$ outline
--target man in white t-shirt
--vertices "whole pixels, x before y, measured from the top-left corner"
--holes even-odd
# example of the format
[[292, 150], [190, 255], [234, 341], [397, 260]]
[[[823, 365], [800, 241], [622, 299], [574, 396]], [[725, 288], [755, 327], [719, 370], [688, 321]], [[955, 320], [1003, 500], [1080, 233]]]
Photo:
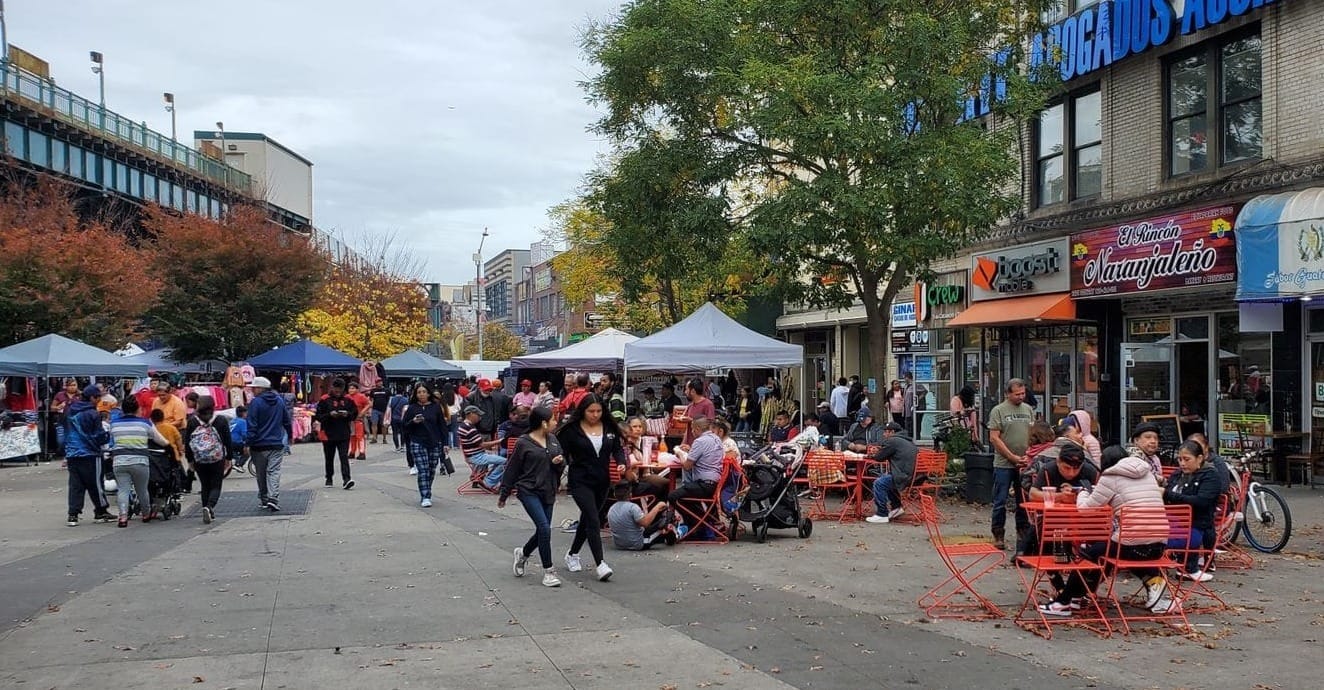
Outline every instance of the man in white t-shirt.
[[843, 377], [838, 379], [837, 384], [831, 391], [829, 401], [831, 411], [839, 418], [846, 418], [848, 409], [850, 390], [846, 378]]

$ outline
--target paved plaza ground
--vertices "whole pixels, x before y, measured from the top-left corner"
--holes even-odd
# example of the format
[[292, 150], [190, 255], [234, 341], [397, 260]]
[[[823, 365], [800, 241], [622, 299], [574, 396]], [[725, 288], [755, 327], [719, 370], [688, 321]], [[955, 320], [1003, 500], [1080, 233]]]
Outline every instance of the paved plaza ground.
[[[644, 553], [606, 552], [616, 575], [607, 583], [562, 570], [565, 587], [544, 589], [535, 566], [523, 580], [511, 576], [510, 553], [532, 530], [515, 502], [502, 511], [489, 496], [456, 496], [457, 477], [437, 479], [437, 506], [422, 510], [402, 455], [371, 444], [368, 460], [354, 463], [356, 489], [322, 488], [320, 447], [298, 446], [287, 461], [282, 503], [294, 511], [306, 499], [307, 514], [259, 515], [251, 476], [231, 474], [214, 524], [202, 525], [193, 495], [185, 498], [185, 519], [118, 529], [111, 523], [64, 527], [66, 474], [57, 463], [0, 467], [0, 688], [597, 688], [1042, 688], [1318, 688], [1313, 663], [1324, 629], [1324, 491], [1285, 490], [1297, 524], [1286, 554], [1256, 557], [1251, 570], [1221, 570], [1213, 583], [1235, 610], [1191, 617], [1196, 630], [1187, 636], [1153, 624], [1129, 637], [1104, 638], [1066, 628], [1046, 642], [1006, 621], [926, 620], [914, 600], [943, 575], [921, 526], [819, 523], [808, 541], [776, 530], [767, 544], [690, 545]], [[984, 538], [987, 507], [946, 504], [950, 536]], [[1013, 611], [1024, 596], [1014, 569], [1001, 568], [984, 581], [983, 591]], [[571, 537], [558, 531], [553, 539], [558, 562]], [[574, 511], [564, 497], [557, 505], [557, 522]]]

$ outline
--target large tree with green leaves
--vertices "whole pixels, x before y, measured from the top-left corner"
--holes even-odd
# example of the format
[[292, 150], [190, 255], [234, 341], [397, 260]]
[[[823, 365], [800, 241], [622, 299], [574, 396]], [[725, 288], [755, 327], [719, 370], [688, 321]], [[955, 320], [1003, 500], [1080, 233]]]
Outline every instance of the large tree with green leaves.
[[[609, 21], [591, 26], [584, 47], [600, 71], [585, 84], [591, 100], [607, 111], [597, 126], [624, 150], [610, 183], [595, 185], [618, 233], [632, 216], [640, 227], [628, 235], [632, 246], [664, 263], [684, 245], [705, 252], [711, 239], [737, 233], [770, 260], [771, 281], [784, 297], [821, 306], [844, 306], [859, 298], [867, 315], [873, 368], [882, 368], [889, 339], [888, 305], [901, 287], [929, 272], [932, 264], [977, 241], [1020, 206], [1018, 144], [1026, 120], [1036, 115], [1051, 84], [1044, 73], [1031, 76], [1025, 48], [1050, 0], [634, 0]], [[981, 96], [989, 114], [971, 118], [969, 99]]]

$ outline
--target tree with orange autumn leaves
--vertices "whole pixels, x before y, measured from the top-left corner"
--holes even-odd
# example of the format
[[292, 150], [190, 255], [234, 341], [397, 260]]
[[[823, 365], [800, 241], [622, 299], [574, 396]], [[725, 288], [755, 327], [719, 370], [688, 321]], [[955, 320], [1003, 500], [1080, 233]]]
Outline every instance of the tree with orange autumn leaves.
[[132, 246], [129, 237], [98, 222], [82, 221], [76, 212], [70, 188], [52, 179], [23, 180], [16, 177], [6, 180], [0, 199], [0, 345], [7, 345], [54, 332], [97, 346], [116, 350], [141, 330], [140, 316], [154, 303], [161, 282], [148, 269], [151, 255]]
[[426, 294], [419, 282], [360, 260], [332, 266], [311, 307], [299, 316], [295, 329], [298, 334], [361, 359], [379, 360], [422, 345], [432, 338], [432, 329], [428, 320]]

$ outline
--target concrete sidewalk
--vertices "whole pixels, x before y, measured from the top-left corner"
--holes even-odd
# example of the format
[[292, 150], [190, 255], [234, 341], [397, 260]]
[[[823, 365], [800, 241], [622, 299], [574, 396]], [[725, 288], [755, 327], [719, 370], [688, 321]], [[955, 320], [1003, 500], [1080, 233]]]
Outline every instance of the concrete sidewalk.
[[[314, 491], [308, 515], [229, 518], [222, 509], [210, 527], [196, 518], [117, 529], [112, 525], [63, 526], [65, 474], [56, 465], [0, 468], [0, 646], [0, 687], [67, 688], [93, 683], [145, 687], [297, 688], [310, 687], [701, 687], [1104, 687], [1311, 687], [1314, 673], [1299, 662], [1324, 620], [1318, 598], [1321, 492], [1288, 491], [1297, 519], [1290, 556], [1261, 557], [1254, 571], [1220, 573], [1216, 582], [1242, 610], [1199, 620], [1201, 634], [1188, 639], [1164, 630], [1105, 640], [1068, 629], [1047, 643], [1005, 621], [976, 623], [923, 620], [913, 600], [939, 578], [940, 567], [919, 527], [818, 524], [809, 541], [784, 531], [763, 545], [745, 541], [718, 547], [687, 546], [640, 554], [606, 553], [617, 574], [609, 583], [563, 572], [565, 587], [544, 589], [537, 566], [522, 580], [510, 574], [510, 550], [532, 531], [517, 504], [499, 512], [490, 496], [456, 496], [457, 477], [437, 480], [435, 508], [419, 509], [416, 488], [401, 455], [369, 445], [370, 460], [354, 464], [357, 489], [322, 488], [320, 448], [299, 446], [288, 461], [283, 492]], [[986, 509], [950, 506], [950, 533], [981, 536]], [[985, 590], [1002, 604], [1018, 604], [1023, 595], [1013, 570], [992, 574]], [[232, 474], [224, 490], [233, 496], [254, 490], [252, 477]], [[558, 562], [570, 539], [557, 531], [553, 539]], [[571, 502], [557, 503], [557, 521], [572, 514]]]

